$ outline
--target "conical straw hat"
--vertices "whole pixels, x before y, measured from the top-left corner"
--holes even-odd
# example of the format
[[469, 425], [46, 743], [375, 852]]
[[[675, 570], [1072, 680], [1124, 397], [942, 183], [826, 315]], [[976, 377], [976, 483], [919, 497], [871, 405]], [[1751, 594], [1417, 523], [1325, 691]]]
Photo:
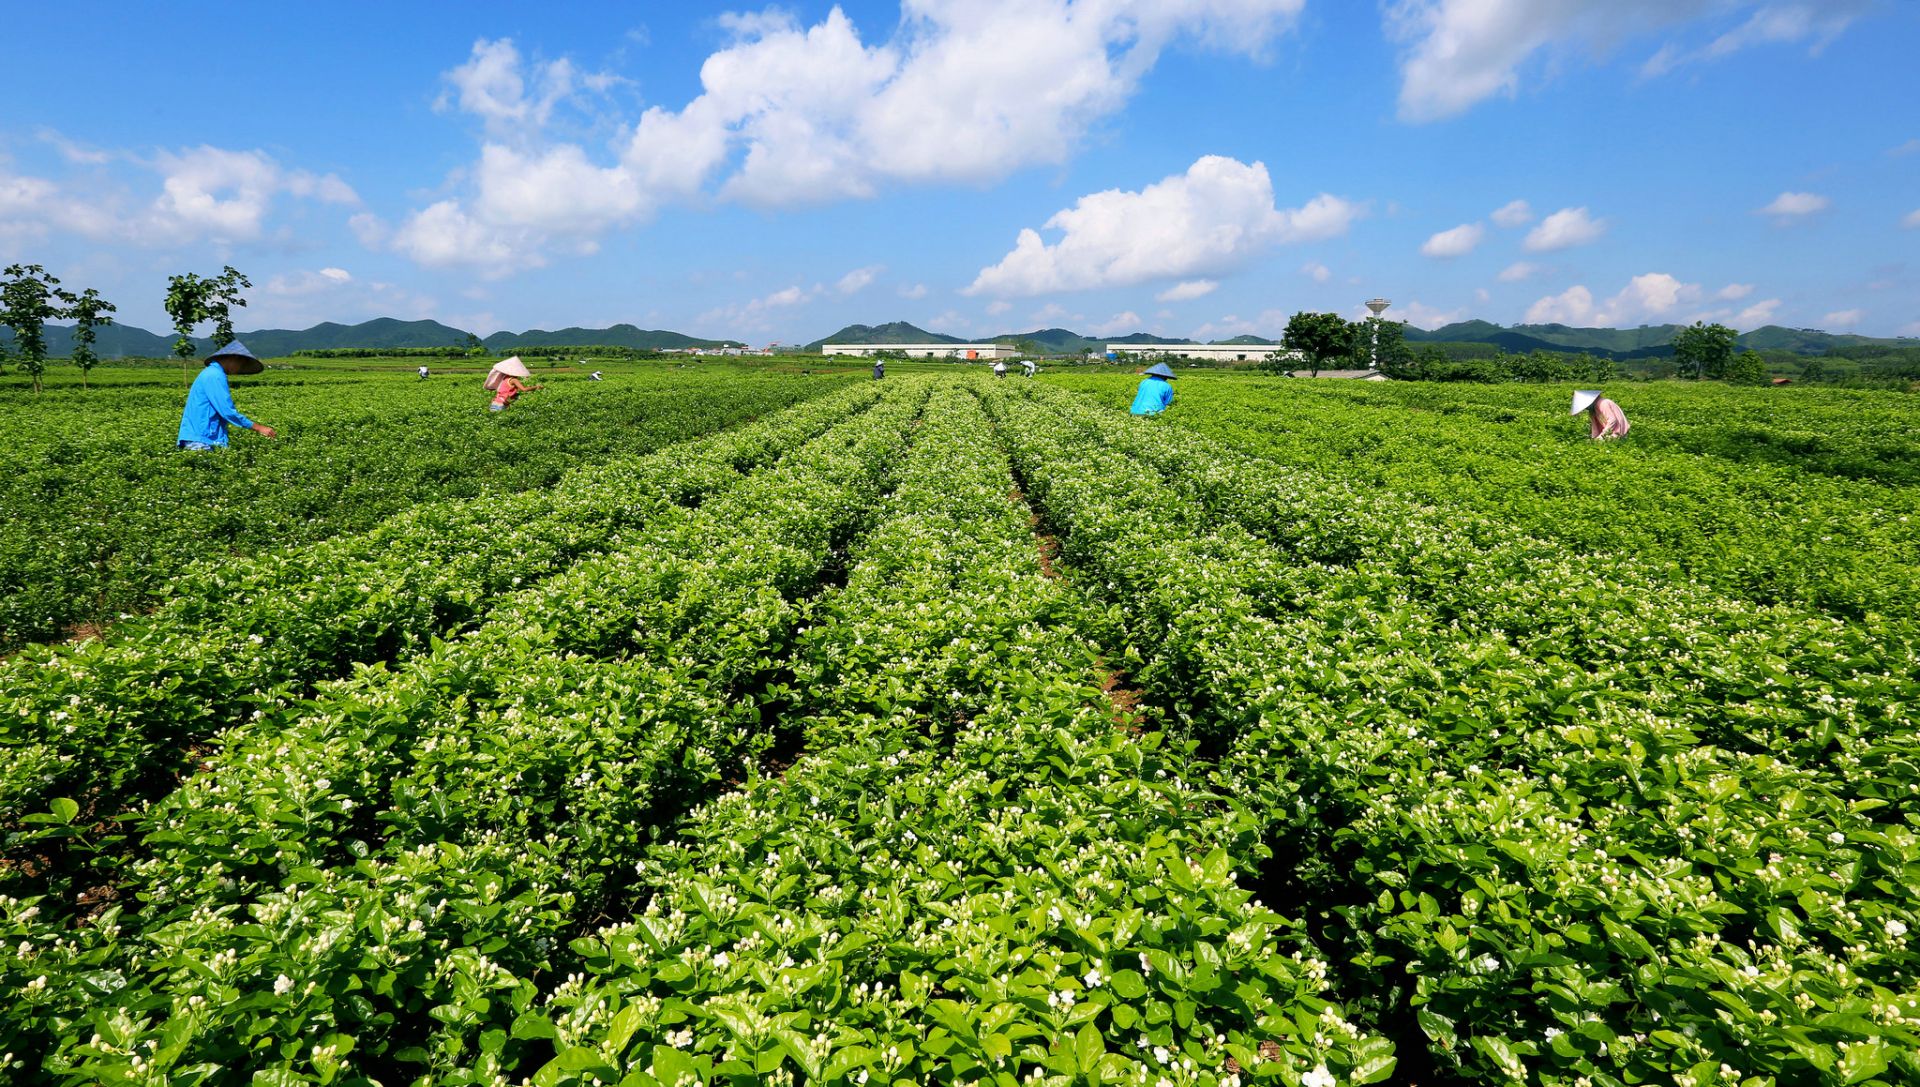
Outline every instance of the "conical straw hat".
[[1602, 393], [1598, 390], [1578, 390], [1573, 394], [1570, 415], [1577, 415], [1587, 410], [1601, 397]]

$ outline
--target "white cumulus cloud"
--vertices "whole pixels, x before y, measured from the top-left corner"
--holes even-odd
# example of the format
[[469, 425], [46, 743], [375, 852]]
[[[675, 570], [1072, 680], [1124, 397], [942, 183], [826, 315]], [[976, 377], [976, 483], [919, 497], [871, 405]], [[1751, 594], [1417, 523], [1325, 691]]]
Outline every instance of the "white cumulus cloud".
[[1495, 277], [1500, 282], [1521, 282], [1533, 277], [1540, 272], [1539, 266], [1525, 261], [1511, 263]]
[[1733, 301], [1745, 298], [1751, 294], [1755, 288], [1753, 284], [1728, 284], [1716, 292], [1715, 298], [1725, 301]]
[[1157, 294], [1155, 299], [1162, 302], [1171, 302], [1186, 301], [1199, 298], [1211, 293], [1218, 287], [1217, 281], [1203, 279], [1182, 282]]
[[[597, 235], [644, 221], [665, 204], [711, 197], [768, 207], [874, 196], [887, 185], [907, 183], [987, 183], [1020, 166], [1064, 161], [1091, 126], [1122, 109], [1165, 50], [1179, 41], [1256, 58], [1294, 22], [1305, 0], [908, 0], [889, 37], [869, 41], [840, 7], [810, 25], [779, 9], [717, 19], [732, 40], [701, 63], [700, 92], [682, 106], [654, 105], [632, 123], [607, 163], [574, 144], [545, 145], [542, 129], [553, 110], [610, 77], [585, 77], [569, 61], [528, 62], [509, 41], [477, 41], [469, 61], [447, 73], [447, 103], [486, 122], [488, 137], [477, 171], [483, 192], [455, 198], [452, 210], [421, 209], [394, 231], [399, 250], [432, 263], [492, 264], [503, 249], [537, 264], [553, 249], [588, 251]], [[491, 175], [496, 195], [507, 183], [487, 168], [509, 146], [531, 169], [512, 200], [489, 199], [483, 185]], [[999, 71], [1046, 73], [1038, 79], [983, 75], [982, 56], [992, 56]], [[526, 210], [571, 204], [569, 214], [544, 223]]]
[[1490, 217], [1497, 226], [1510, 229], [1522, 226], [1532, 221], [1534, 214], [1530, 203], [1523, 199], [1516, 199], [1492, 212]]
[[1769, 204], [1757, 210], [1757, 214], [1765, 215], [1783, 221], [1787, 221], [1815, 214], [1828, 208], [1832, 202], [1826, 196], [1812, 193], [1787, 191], [1781, 193]]
[[1686, 283], [1667, 273], [1647, 273], [1633, 277], [1621, 291], [1603, 302], [1598, 300], [1585, 285], [1576, 285], [1560, 293], [1538, 299], [1527, 311], [1525, 320], [1527, 324], [1556, 323], [1581, 326], [1623, 327], [1673, 320], [1680, 307], [1698, 302], [1703, 295], [1699, 284]]
[[880, 264], [852, 269], [840, 278], [835, 288], [839, 294], [848, 295], [856, 293], [871, 285], [883, 268]]
[[[89, 167], [118, 163], [118, 177], [75, 181], [12, 174], [0, 160], [0, 235], [38, 240], [57, 232], [140, 247], [186, 246], [255, 241], [267, 236], [274, 212], [288, 197], [322, 203], [357, 206], [360, 200], [350, 185], [335, 175], [288, 168], [266, 152], [202, 146], [146, 154], [114, 153], [103, 163], [90, 159], [76, 164]], [[159, 192], [149, 198], [140, 193], [155, 176]], [[48, 131], [42, 138], [51, 141], [64, 139]], [[119, 180], [129, 175], [134, 183], [121, 187]]]
[[1467, 310], [1463, 307], [1443, 310], [1414, 300], [1403, 304], [1396, 304], [1394, 318], [1423, 329], [1431, 330], [1466, 318]]
[[1402, 46], [1399, 114], [1405, 120], [1423, 123], [1456, 115], [1491, 97], [1516, 94], [1529, 67], [1549, 70], [1569, 57], [1600, 57], [1633, 39], [1705, 20], [1718, 23], [1728, 12], [1752, 11], [1751, 17], [1698, 50], [1667, 42], [1641, 70], [1652, 77], [1688, 61], [1717, 58], [1754, 45], [1811, 39], [1816, 50], [1871, 7], [1868, 0], [1455, 0], [1399, 0], [1387, 6], [1387, 31]]
[[1831, 312], [1822, 317], [1822, 327], [1831, 330], [1855, 330], [1865, 315], [1865, 309], [1854, 308], [1845, 310]]
[[1421, 253], [1429, 257], [1446, 259], [1466, 255], [1479, 245], [1485, 234], [1485, 227], [1479, 223], [1469, 223], [1433, 234], [1421, 247]]
[[1689, 63], [1717, 60], [1751, 46], [1811, 41], [1811, 52], [1817, 53], [1870, 8], [1870, 0], [1818, 0], [1814, 2], [1780, 2], [1773, 0], [1759, 5], [1745, 22], [1721, 34], [1700, 48], [1687, 50], [1674, 43], [1666, 44], [1641, 66], [1641, 74], [1650, 79]]
[[1527, 235], [1523, 243], [1525, 249], [1534, 252], [1551, 251], [1588, 244], [1596, 240], [1606, 231], [1606, 220], [1591, 218], [1587, 207], [1561, 209], [1548, 216]]
[[1318, 262], [1308, 262], [1300, 268], [1301, 273], [1312, 279], [1317, 283], [1328, 283], [1332, 277], [1332, 272], [1326, 265]]
[[1732, 326], [1742, 331], [1748, 331], [1767, 324], [1773, 323], [1776, 311], [1781, 304], [1781, 299], [1769, 299], [1749, 305], [1732, 319]]
[[1062, 235], [1051, 243], [1031, 227], [1020, 232], [1014, 249], [996, 264], [983, 269], [963, 294], [1024, 295], [1137, 284], [1154, 280], [1207, 277], [1229, 271], [1280, 243], [1325, 239], [1344, 233], [1364, 208], [1342, 198], [1322, 193], [1298, 209], [1276, 209], [1270, 178], [1264, 164], [1206, 155], [1185, 171], [1137, 191], [1110, 190], [1081, 197], [1074, 206], [1057, 212], [1041, 227]]

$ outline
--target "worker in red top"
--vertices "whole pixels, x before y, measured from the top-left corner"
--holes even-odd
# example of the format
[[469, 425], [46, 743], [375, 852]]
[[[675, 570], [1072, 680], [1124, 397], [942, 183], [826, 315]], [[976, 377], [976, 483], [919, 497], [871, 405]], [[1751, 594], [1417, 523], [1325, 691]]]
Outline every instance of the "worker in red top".
[[499, 361], [491, 368], [484, 386], [495, 394], [488, 410], [492, 412], [502, 412], [516, 398], [524, 392], [541, 389], [543, 385], [525, 383], [530, 376], [529, 371], [517, 356]]
[[1574, 393], [1570, 414], [1577, 416], [1583, 412], [1590, 412], [1590, 438], [1596, 441], [1616, 439], [1627, 434], [1631, 426], [1618, 403], [1604, 397], [1599, 390], [1579, 390]]

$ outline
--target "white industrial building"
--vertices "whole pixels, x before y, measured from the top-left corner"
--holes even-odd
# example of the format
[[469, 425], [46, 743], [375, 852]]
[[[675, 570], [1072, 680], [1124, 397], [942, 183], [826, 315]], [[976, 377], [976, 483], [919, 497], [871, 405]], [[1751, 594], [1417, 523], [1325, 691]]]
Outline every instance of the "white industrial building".
[[1288, 351], [1279, 345], [1241, 344], [1159, 344], [1126, 343], [1105, 345], [1110, 357], [1123, 358], [1130, 356], [1167, 356], [1219, 361], [1263, 361], [1272, 353], [1277, 352], [1295, 361], [1304, 357], [1298, 352]]
[[960, 344], [938, 343], [934, 344], [825, 344], [821, 350], [823, 355], [873, 356], [881, 352], [904, 355], [913, 358], [940, 358], [962, 360], [1012, 359], [1020, 355], [1012, 345], [993, 343], [978, 343]]

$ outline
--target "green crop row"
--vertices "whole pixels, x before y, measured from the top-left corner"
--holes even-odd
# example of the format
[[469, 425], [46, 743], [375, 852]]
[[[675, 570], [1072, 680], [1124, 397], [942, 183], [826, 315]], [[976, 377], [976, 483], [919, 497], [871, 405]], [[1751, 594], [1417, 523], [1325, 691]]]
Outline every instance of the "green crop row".
[[[1629, 553], [1668, 569], [1668, 580], [1696, 579], [1748, 600], [1807, 604], [1849, 619], [1876, 615], [1913, 621], [1920, 611], [1920, 493], [1915, 472], [1870, 473], [1867, 465], [1920, 464], [1920, 448], [1907, 433], [1912, 398], [1890, 393], [1649, 386], [1632, 389], [1634, 429], [1624, 442], [1588, 442], [1585, 422], [1566, 417], [1566, 391], [1549, 389], [1393, 387], [1301, 381], [1195, 380], [1166, 421], [1326, 479], [1492, 519], [1581, 550]], [[1128, 378], [1074, 377], [1057, 379], [1118, 406], [1132, 390]], [[1779, 457], [1739, 456], [1753, 449], [1787, 450]]]
[[568, 382], [527, 397], [509, 413], [490, 415], [477, 378], [423, 382], [408, 377], [276, 387], [272, 377], [235, 391], [242, 409], [282, 432], [272, 442], [241, 434], [228, 451], [195, 457], [172, 449], [185, 388], [159, 387], [36, 399], [33, 404], [0, 404], [11, 440], [0, 464], [0, 651], [118, 622], [164, 596], [166, 580], [194, 563], [268, 552], [367, 528], [417, 503], [547, 486], [575, 467], [615, 455], [641, 453], [792, 404], [834, 386], [825, 378], [660, 373], [611, 383]]
[[[489, 610], [584, 558], [617, 548], [625, 537], [668, 509], [698, 505], [876, 397], [871, 388], [856, 386], [752, 424], [641, 458], [619, 459], [577, 471], [552, 489], [419, 506], [366, 533], [252, 559], [201, 565], [174, 582], [175, 601], [148, 618], [122, 625], [107, 639], [27, 650], [0, 668], [0, 831], [15, 869], [0, 879], [0, 891], [23, 893], [17, 876], [30, 869], [41, 888], [85, 880], [90, 869], [64, 853], [73, 825], [92, 826], [168, 788], [197, 756], [196, 747], [220, 730], [287, 704], [324, 679], [347, 675], [358, 666], [403, 658], [486, 617]], [[58, 797], [76, 804], [75, 819], [47, 828], [20, 822]]]
[[1115, 615], [1170, 726], [1222, 754], [1220, 783], [1261, 813], [1277, 856], [1262, 885], [1324, 912], [1315, 932], [1346, 961], [1350, 997], [1385, 1025], [1426, 1035], [1437, 1074], [1544, 1083], [1896, 1083], [1915, 1077], [1920, 1007], [1906, 931], [1920, 922], [1920, 841], [1910, 828], [1920, 777], [1910, 760], [1916, 678], [1911, 643], [1878, 644], [1834, 620], [1728, 601], [1650, 578], [1633, 564], [1572, 555], [1451, 511], [1445, 518], [1400, 499], [1333, 493], [1313, 474], [1264, 463], [1168, 428], [1015, 388], [991, 399], [1077, 573], [1122, 603]]
[[586, 561], [494, 610], [474, 631], [405, 661], [324, 686], [314, 699], [229, 732], [207, 768], [138, 820], [147, 856], [125, 871], [119, 893], [142, 903], [136, 914], [114, 907], [65, 935], [28, 900], [3, 905], [16, 935], [0, 962], [8, 997], [6, 1049], [46, 1053], [41, 1069], [51, 1082], [246, 1083], [259, 1070], [288, 1082], [387, 1082], [457, 1065], [490, 1069], [511, 1058], [505, 1033], [524, 985], [564, 957], [566, 936], [623, 896], [640, 849], [676, 817], [768, 748], [762, 701], [778, 698], [778, 662], [805, 604], [883, 489], [924, 391], [902, 382], [871, 408], [696, 508], [665, 508], [612, 553]]
[[1392, 1045], [1349, 1022], [1326, 992], [1326, 966], [1297, 928], [1238, 887], [1233, 855], [1249, 844], [1245, 812], [1186, 783], [1187, 756], [1126, 728], [1098, 686], [1098, 652], [1082, 633], [1083, 607], [1073, 590], [1042, 575], [1026, 508], [1013, 493], [1007, 458], [972, 398], [958, 391], [936, 396], [877, 529], [858, 546], [858, 564], [796, 649], [796, 678], [807, 686], [807, 756], [782, 776], [762, 778], [696, 812], [679, 841], [656, 852], [644, 876], [658, 891], [641, 914], [577, 942], [585, 971], [550, 990], [512, 1033], [553, 1042], [554, 1058], [531, 1077], [534, 1084], [867, 1083], [1363, 1084], [1392, 1075]]

